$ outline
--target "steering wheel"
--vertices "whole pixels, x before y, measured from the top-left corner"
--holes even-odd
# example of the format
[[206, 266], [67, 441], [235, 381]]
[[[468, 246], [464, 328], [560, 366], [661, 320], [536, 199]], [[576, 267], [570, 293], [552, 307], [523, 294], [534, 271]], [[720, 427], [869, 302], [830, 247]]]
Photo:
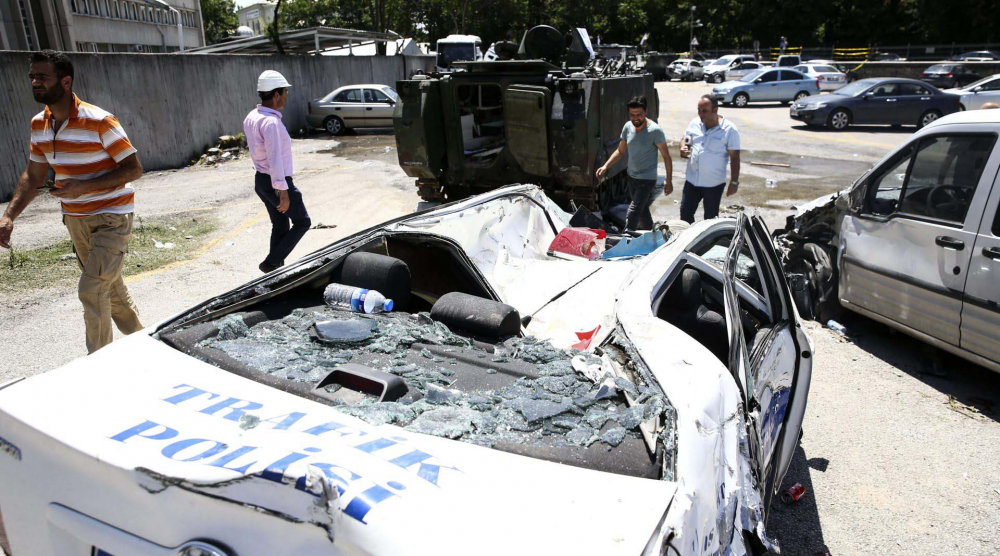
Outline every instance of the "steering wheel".
[[968, 204], [968, 192], [973, 187], [961, 185], [940, 185], [932, 187], [926, 198], [926, 214], [929, 216], [954, 221], [961, 221], [965, 214]]

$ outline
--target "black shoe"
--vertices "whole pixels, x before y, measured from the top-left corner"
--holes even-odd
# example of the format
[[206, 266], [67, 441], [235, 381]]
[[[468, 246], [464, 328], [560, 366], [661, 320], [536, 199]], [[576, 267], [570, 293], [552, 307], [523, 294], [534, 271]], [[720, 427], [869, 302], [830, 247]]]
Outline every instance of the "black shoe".
[[259, 268], [262, 272], [266, 274], [272, 272], [281, 267], [279, 266], [273, 265], [265, 261], [259, 264]]

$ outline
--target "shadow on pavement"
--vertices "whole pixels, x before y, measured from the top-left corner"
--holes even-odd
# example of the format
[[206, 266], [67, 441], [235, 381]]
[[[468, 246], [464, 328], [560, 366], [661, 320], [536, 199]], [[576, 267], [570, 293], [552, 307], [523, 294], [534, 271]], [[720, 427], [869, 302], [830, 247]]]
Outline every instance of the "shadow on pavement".
[[796, 450], [780, 491], [783, 492], [795, 483], [799, 483], [805, 487], [805, 492], [799, 500], [790, 504], [783, 503], [777, 495], [771, 505], [766, 530], [770, 536], [777, 539], [780, 545], [782, 555], [805, 555], [810, 556], [828, 552], [819, 517], [818, 506], [811, 478], [811, 473], [824, 473], [830, 462], [823, 458], [808, 459], [800, 444]]
[[987, 418], [1000, 422], [1000, 374], [936, 348], [880, 323], [844, 310], [837, 319], [847, 327], [849, 337], [855, 345], [897, 369], [908, 374], [949, 397], [949, 405], [952, 410], [973, 419]]

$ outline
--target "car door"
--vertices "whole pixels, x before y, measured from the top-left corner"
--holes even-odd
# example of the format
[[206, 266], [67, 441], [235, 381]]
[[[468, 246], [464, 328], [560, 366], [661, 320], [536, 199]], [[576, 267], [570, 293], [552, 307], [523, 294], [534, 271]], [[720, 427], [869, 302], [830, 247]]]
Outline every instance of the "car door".
[[968, 110], [972, 110], [981, 109], [982, 105], [988, 102], [993, 102], [1000, 103], [1000, 76], [996, 76], [991, 80], [981, 84], [969, 94], [963, 96], [962, 101]]
[[778, 100], [785, 102], [793, 100], [796, 93], [803, 90], [812, 91], [814, 88], [807, 84], [807, 78], [802, 73], [792, 70], [786, 69], [780, 71], [778, 92], [779, 96]]
[[899, 83], [897, 87], [896, 103], [890, 117], [890, 123], [901, 125], [911, 125], [916, 124], [925, 111], [932, 108], [932, 93], [924, 86], [914, 83]]
[[365, 122], [368, 127], [391, 127], [393, 124], [392, 120], [394, 103], [388, 96], [378, 89], [370, 89], [366, 88], [364, 91], [365, 99]]
[[[811, 349], [808, 340], [798, 325], [790, 292], [766, 227], [760, 217], [741, 214], [737, 221], [737, 228], [727, 254], [724, 270], [724, 297], [730, 346], [728, 365], [741, 391], [748, 429], [748, 446], [758, 485], [764, 490], [761, 494], [767, 508], [776, 487], [787, 470], [799, 438], [811, 376]], [[764, 299], [766, 314], [757, 314], [750, 303], [741, 300], [736, 287], [738, 269], [749, 267], [751, 275], [743, 282]]]
[[862, 96], [862, 102], [858, 103], [854, 110], [855, 111], [853, 123], [858, 124], [886, 124], [895, 123], [894, 116], [895, 107], [898, 102], [898, 84], [894, 82], [883, 82], [874, 86]]
[[864, 199], [858, 211], [844, 217], [840, 232], [839, 266], [840, 270], [839, 296], [845, 307], [897, 324], [959, 347], [962, 299], [976, 237], [985, 204], [984, 196], [976, 194], [977, 189], [990, 187], [997, 172], [1000, 156], [992, 154], [997, 135], [984, 133], [939, 132], [918, 137], [907, 144], [866, 178]]
[[364, 105], [362, 101], [362, 94], [361, 89], [352, 88], [343, 90], [335, 96], [332, 104], [333, 108], [333, 114], [342, 119], [348, 128], [360, 127], [364, 125]]
[[755, 80], [755, 85], [750, 93], [751, 99], [758, 101], [773, 101], [779, 99], [779, 70], [772, 70], [764, 73]]
[[1000, 328], [1000, 249], [1000, 184], [1000, 175], [994, 181], [986, 210], [979, 229], [971, 255], [971, 264], [964, 294], [961, 321], [961, 347], [1000, 365], [1000, 337], [997, 333]]

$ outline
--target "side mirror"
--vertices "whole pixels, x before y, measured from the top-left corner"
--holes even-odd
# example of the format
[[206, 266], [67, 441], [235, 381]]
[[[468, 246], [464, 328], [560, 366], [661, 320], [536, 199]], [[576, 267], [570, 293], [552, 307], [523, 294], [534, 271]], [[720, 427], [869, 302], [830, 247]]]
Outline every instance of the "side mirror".
[[763, 78], [759, 78], [755, 80], [755, 84], [759, 84], [763, 82]]
[[983, 88], [982, 86], [978, 86], [972, 90], [974, 91], [972, 92], [977, 93], [983, 90]]
[[390, 106], [393, 106], [397, 103], [392, 99], [388, 99], [387, 102]]
[[874, 92], [870, 91], [867, 91], [863, 96], [864, 99], [866, 100], [875, 96]]

